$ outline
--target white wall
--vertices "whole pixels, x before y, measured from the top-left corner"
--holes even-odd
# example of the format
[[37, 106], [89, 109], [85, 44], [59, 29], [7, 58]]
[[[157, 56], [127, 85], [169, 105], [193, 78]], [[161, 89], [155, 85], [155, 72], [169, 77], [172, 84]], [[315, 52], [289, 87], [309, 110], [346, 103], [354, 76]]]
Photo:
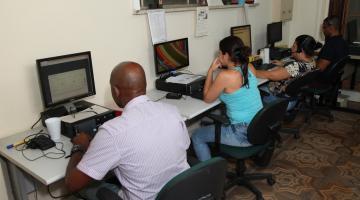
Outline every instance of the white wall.
[[[329, 4], [329, 0], [322, 0], [318, 1], [310, 0], [294, 0], [292, 20], [286, 21], [283, 22], [283, 40], [279, 43], [291, 47], [296, 37], [302, 34], [307, 34], [313, 36], [316, 40], [323, 41], [323, 35], [321, 31], [321, 26], [323, 19], [327, 16]], [[285, 0], [273, 0], [272, 9], [272, 13], [273, 21], [280, 21], [281, 13], [280, 9], [281, 7], [281, 1], [287, 1]]]
[[292, 20], [288, 22], [290, 27], [289, 32], [289, 45], [291, 45], [297, 36], [303, 34], [307, 34], [313, 36], [317, 40], [322, 40], [321, 26], [323, 19], [327, 16], [328, 10], [328, 0], [317, 1], [311, 0], [294, 0], [294, 8], [293, 16]]
[[[0, 14], [1, 33], [0, 38], [1, 71], [0, 86], [1, 95], [0, 138], [27, 129], [35, 122], [43, 108], [41, 99], [35, 62], [36, 59], [90, 50], [92, 54], [97, 95], [89, 100], [96, 103], [108, 105], [113, 105], [108, 84], [109, 74], [114, 66], [121, 61], [130, 60], [138, 62], [144, 66], [150, 88], [152, 88], [155, 76], [153, 61], [152, 47], [148, 28], [146, 15], [132, 15], [131, 1], [119, 1], [115, 0], [103, 2], [93, 0], [65, 1], [48, 1], [44, 0], [32, 1], [25, 1], [15, 0], [0, 4]], [[168, 39], [175, 39], [183, 37], [189, 37], [190, 55], [190, 65], [189, 70], [196, 72], [205, 70], [211, 62], [220, 39], [229, 34], [229, 26], [238, 25], [243, 21], [241, 8], [233, 9], [210, 10], [209, 36], [200, 38], [194, 38], [195, 16], [195, 11], [172, 13], [166, 13]], [[253, 26], [253, 44], [259, 48], [264, 45], [264, 25], [269, 22], [271, 10], [271, 1], [261, 0], [259, 6], [249, 9], [249, 20]]]
[[[149, 88], [154, 88], [155, 72], [153, 62], [152, 44], [150, 38], [146, 15], [133, 15], [131, 1], [115, 0], [102, 1], [94, 0], [83, 0], [73, 1], [69, 0], [55, 1], [40, 0], [34, 1], [26, 1], [16, 0], [8, 1], [0, 0], [0, 55], [1, 59], [0, 70], [0, 89], [1, 93], [0, 104], [0, 138], [28, 129], [39, 118], [39, 114], [43, 109], [35, 63], [36, 59], [90, 50], [92, 53], [94, 73], [97, 92], [96, 96], [88, 99], [92, 102], [108, 106], [114, 106], [112, 101], [108, 83], [109, 75], [113, 67], [121, 61], [130, 60], [140, 63], [145, 69]], [[209, 22], [209, 37], [194, 38], [195, 12], [191, 11], [166, 14], [166, 23], [169, 40], [185, 37], [189, 37], [190, 57], [190, 65], [189, 70], [196, 72], [205, 71], [210, 64], [218, 47], [219, 40], [225, 36], [229, 35], [230, 26], [240, 25], [243, 21], [243, 8], [210, 10]], [[261, 5], [248, 9], [248, 21], [252, 24], [253, 38], [253, 45], [256, 49], [265, 45], [265, 25], [271, 21], [271, 0], [259, 0]], [[0, 181], [0, 192], [2, 187], [2, 181]]]

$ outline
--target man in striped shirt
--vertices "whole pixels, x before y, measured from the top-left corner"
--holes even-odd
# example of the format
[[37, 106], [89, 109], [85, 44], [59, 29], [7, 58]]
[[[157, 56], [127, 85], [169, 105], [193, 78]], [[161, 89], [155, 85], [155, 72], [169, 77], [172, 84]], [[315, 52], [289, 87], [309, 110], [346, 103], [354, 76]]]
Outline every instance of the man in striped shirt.
[[[115, 67], [111, 74], [110, 83], [113, 98], [117, 105], [124, 108], [122, 115], [107, 122], [100, 127], [98, 132], [90, 142], [88, 135], [83, 133], [75, 137], [73, 141], [75, 149], [69, 162], [65, 180], [68, 189], [73, 192], [85, 188], [94, 180], [101, 180], [112, 169], [122, 186], [119, 196], [125, 199], [138, 200], [151, 199], [155, 199], [156, 195], [169, 180], [189, 167], [186, 158], [186, 151], [189, 146], [190, 141], [186, 126], [175, 106], [152, 101], [145, 95], [146, 87], [146, 82], [144, 70], [139, 64], [132, 62], [124, 62]], [[90, 195], [86, 198], [93, 199], [94, 195]], [[105, 185], [99, 183], [100, 187]]]

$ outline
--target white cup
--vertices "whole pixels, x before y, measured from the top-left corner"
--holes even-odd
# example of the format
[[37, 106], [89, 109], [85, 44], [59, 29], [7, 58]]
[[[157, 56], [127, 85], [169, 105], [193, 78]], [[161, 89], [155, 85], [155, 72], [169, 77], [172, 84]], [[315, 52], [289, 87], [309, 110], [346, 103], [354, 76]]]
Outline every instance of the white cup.
[[264, 56], [263, 63], [267, 64], [270, 63], [270, 54], [269, 56], [270, 52], [270, 49], [268, 48], [264, 48]]
[[60, 118], [56, 117], [52, 117], [54, 118], [49, 118], [45, 120], [45, 123], [47, 127], [48, 133], [53, 141], [57, 141], [60, 140], [61, 125], [61, 121]]

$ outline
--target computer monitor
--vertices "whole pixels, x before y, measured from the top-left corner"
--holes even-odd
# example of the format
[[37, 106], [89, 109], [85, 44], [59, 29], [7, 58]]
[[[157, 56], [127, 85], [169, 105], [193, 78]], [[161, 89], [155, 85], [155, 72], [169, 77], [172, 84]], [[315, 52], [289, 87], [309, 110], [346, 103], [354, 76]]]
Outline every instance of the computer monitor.
[[353, 43], [353, 42], [357, 41], [357, 22], [356, 20], [352, 20], [348, 22], [347, 27], [347, 38], [349, 43]]
[[39, 78], [43, 101], [46, 108], [52, 107], [60, 104], [67, 103], [86, 97], [91, 96], [96, 94], [92, 67], [91, 54], [90, 52], [83, 52], [79, 53], [41, 59], [36, 60], [38, 70]]
[[155, 66], [156, 74], [164, 74], [164, 73], [180, 69], [185, 67], [189, 65], [189, 59], [188, 42], [188, 38], [184, 38], [182, 39], [174, 40], [166, 42], [160, 43], [154, 45], [154, 54]]
[[234, 36], [238, 37], [243, 41], [245, 46], [252, 48], [251, 37], [251, 26], [249, 25], [242, 25], [244, 26], [239, 26], [231, 27], [231, 35]]
[[282, 39], [282, 22], [275, 22], [267, 25], [267, 42], [270, 48], [274, 48], [275, 42], [281, 41]]

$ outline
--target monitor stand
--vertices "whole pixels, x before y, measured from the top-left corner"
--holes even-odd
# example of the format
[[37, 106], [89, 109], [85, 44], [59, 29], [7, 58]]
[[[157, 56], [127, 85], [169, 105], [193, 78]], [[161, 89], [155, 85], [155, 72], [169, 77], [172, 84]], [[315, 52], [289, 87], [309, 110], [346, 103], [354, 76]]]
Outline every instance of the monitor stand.
[[86, 109], [94, 105], [95, 104], [82, 100], [81, 101], [71, 102], [68, 103], [63, 105], [58, 106], [54, 108], [51, 108], [41, 113], [41, 117], [43, 125], [45, 126], [45, 125], [44, 121], [49, 118], [54, 117], [61, 117], [67, 115], [76, 113]]

